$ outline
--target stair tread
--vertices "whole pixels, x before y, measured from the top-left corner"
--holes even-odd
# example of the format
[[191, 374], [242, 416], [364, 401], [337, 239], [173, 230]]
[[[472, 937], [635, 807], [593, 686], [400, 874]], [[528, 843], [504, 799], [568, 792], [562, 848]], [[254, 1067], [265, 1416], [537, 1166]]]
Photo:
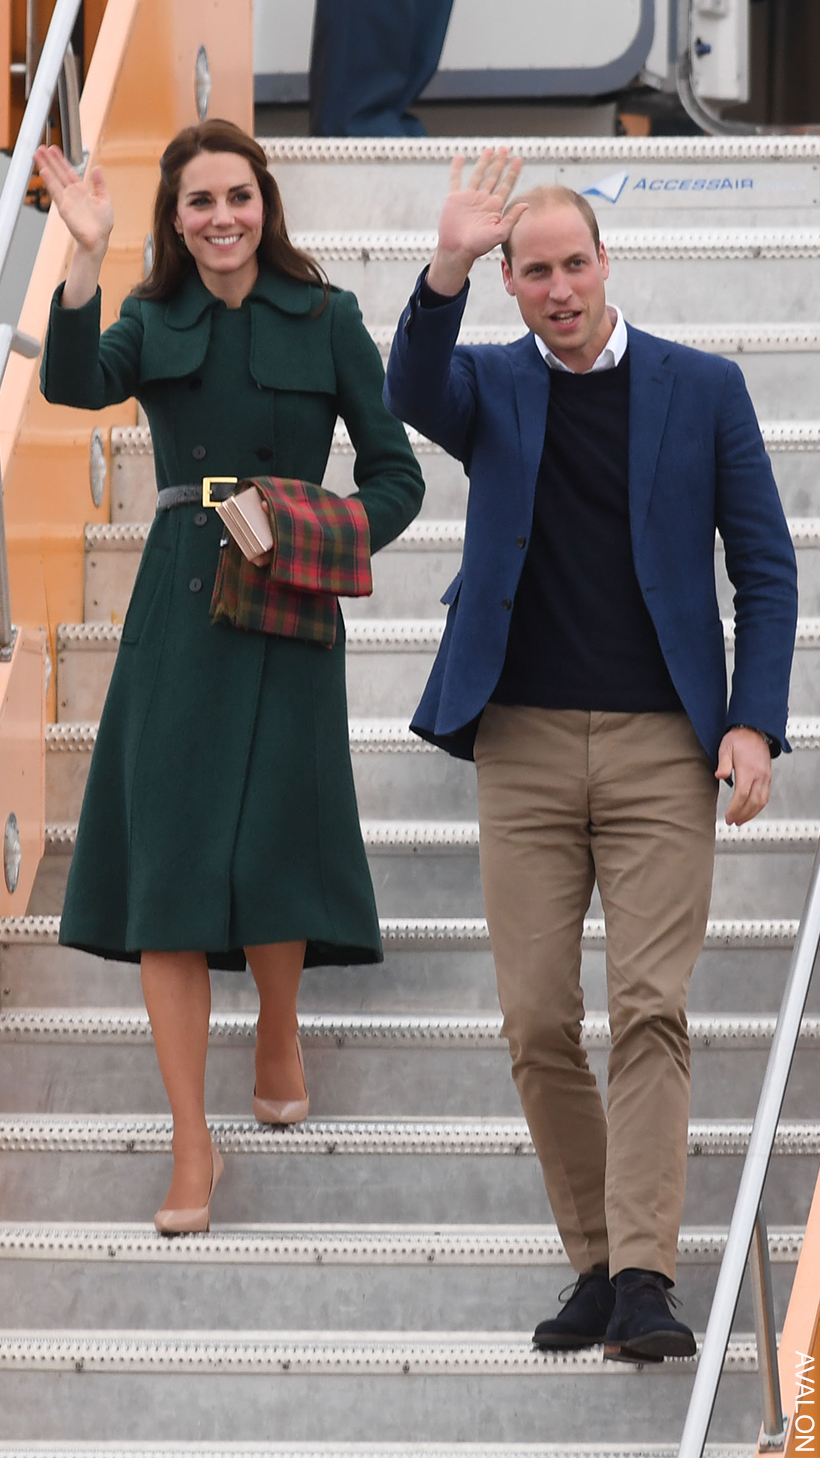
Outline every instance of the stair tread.
[[[380, 919], [380, 927], [383, 941], [387, 949], [417, 950], [438, 947], [466, 950], [490, 947], [485, 919], [480, 918], [407, 917]], [[787, 949], [793, 947], [799, 923], [792, 919], [709, 919], [704, 944], [706, 948], [748, 948]], [[0, 918], [0, 945], [55, 945], [58, 939], [60, 919], [56, 914]], [[583, 943], [585, 948], [602, 948], [605, 944], [604, 920], [591, 918], [584, 921]]]
[[[382, 853], [407, 851], [441, 853], [477, 850], [479, 842], [478, 822], [456, 818], [438, 821], [397, 819], [387, 820], [360, 820], [365, 849]], [[716, 825], [716, 841], [718, 849], [737, 851], [754, 851], [764, 847], [774, 850], [811, 849], [820, 841], [820, 820], [763, 818], [740, 826], [727, 825], [720, 819]], [[46, 849], [59, 850], [73, 846], [76, 840], [77, 821], [47, 823], [45, 829]]]
[[[444, 625], [443, 613], [440, 617], [374, 619], [356, 619], [346, 623], [346, 646], [348, 651], [435, 651], [439, 645]], [[114, 648], [120, 640], [123, 625], [103, 622], [60, 623], [57, 628], [57, 653], [89, 647], [103, 649]], [[796, 648], [817, 648], [820, 644], [820, 617], [800, 617], [797, 624]], [[725, 644], [731, 645], [734, 637], [734, 623], [727, 618], [723, 623]]]
[[[710, 226], [697, 225], [674, 228], [660, 226], [602, 227], [608, 255], [614, 261], [662, 259], [669, 260], [813, 259], [820, 256], [820, 228], [801, 226]], [[436, 230], [382, 229], [296, 230], [292, 236], [295, 246], [326, 262], [361, 262], [370, 265], [380, 262], [428, 262], [436, 248], [438, 236]], [[502, 255], [500, 246], [478, 257], [475, 265], [497, 264]]]
[[476, 158], [486, 148], [503, 144], [525, 161], [548, 161], [571, 163], [678, 161], [820, 161], [820, 144], [816, 135], [718, 136], [636, 138], [592, 136], [483, 136], [474, 135], [413, 138], [370, 137], [352, 138], [322, 138], [291, 136], [259, 137], [269, 162], [449, 162], [459, 155]]
[[[462, 551], [465, 538], [465, 519], [429, 519], [414, 522], [397, 538], [382, 550], [391, 553], [402, 551]], [[84, 527], [85, 552], [94, 552], [141, 548], [147, 540], [151, 524], [147, 522], [129, 522], [125, 523], [89, 523]], [[788, 518], [788, 524], [794, 548], [820, 546], [820, 517]], [[718, 538], [717, 547], [722, 549], [722, 544]]]
[[[423, 1015], [307, 1013], [300, 1017], [300, 1036], [304, 1047], [412, 1047], [507, 1048], [501, 1032], [502, 1015]], [[150, 1023], [146, 1011], [83, 1007], [0, 1010], [0, 1041], [50, 1043], [119, 1044], [152, 1042]], [[688, 1021], [692, 1048], [733, 1049], [769, 1048], [777, 1022], [775, 1015], [728, 1014], [690, 1014]], [[210, 1033], [211, 1043], [255, 1044], [257, 1015], [255, 1011], [222, 1011], [211, 1014]], [[588, 1048], [609, 1048], [609, 1021], [605, 1012], [588, 1012], [583, 1022], [583, 1043]], [[820, 1046], [820, 1017], [803, 1017], [798, 1047]]]
[[[485, 1157], [535, 1155], [524, 1118], [474, 1117], [325, 1118], [287, 1127], [262, 1126], [252, 1119], [222, 1115], [208, 1120], [217, 1145], [225, 1152], [262, 1154], [371, 1155]], [[171, 1150], [171, 1116], [139, 1115], [74, 1115], [25, 1113], [0, 1115], [0, 1150], [26, 1152], [157, 1153]], [[689, 1120], [689, 1154], [693, 1156], [734, 1156], [746, 1153], [752, 1128], [752, 1119], [708, 1119]], [[780, 1120], [774, 1153], [787, 1156], [820, 1154], [820, 1120]]]
[[[820, 420], [814, 418], [802, 420], [760, 420], [760, 426], [764, 441], [769, 450], [784, 451], [795, 450], [799, 451], [816, 450], [820, 445]], [[133, 454], [144, 455], [152, 453], [150, 431], [148, 425], [111, 428], [111, 454]], [[407, 427], [408, 438], [418, 453], [446, 454], [441, 448], [412, 427]], [[342, 421], [338, 421], [333, 432], [333, 450], [346, 453], [353, 452], [348, 430]]]
[[[240, 1443], [181, 1442], [169, 1441], [154, 1444], [110, 1441], [105, 1443], [45, 1443], [7, 1442], [0, 1440], [0, 1454], [8, 1458], [677, 1458], [678, 1445], [639, 1444], [483, 1443], [358, 1443], [354, 1442]], [[749, 1458], [750, 1446], [740, 1444], [708, 1444], [704, 1450], [705, 1458]]]
[[[483, 1265], [570, 1266], [555, 1225], [383, 1225], [295, 1224], [212, 1225], [210, 1233], [165, 1240], [148, 1224], [101, 1222], [0, 1222], [0, 1258], [32, 1261], [65, 1260], [217, 1264], [250, 1261], [268, 1264], [297, 1264]], [[678, 1239], [679, 1264], [718, 1263], [725, 1248], [728, 1226], [705, 1229], [683, 1226]], [[770, 1260], [789, 1265], [798, 1259], [803, 1241], [802, 1227], [784, 1227], [768, 1231]]]
[[[602, 1348], [560, 1353], [533, 1350], [531, 1331], [450, 1333], [446, 1332], [363, 1333], [356, 1331], [301, 1332], [252, 1331], [246, 1333], [194, 1330], [152, 1332], [140, 1330], [70, 1331], [51, 1330], [20, 1332], [0, 1329], [0, 1368], [74, 1370], [81, 1360], [84, 1372], [127, 1370], [257, 1371], [298, 1373], [439, 1374], [462, 1375], [472, 1371], [488, 1375], [604, 1374], [625, 1378], [636, 1374], [630, 1364], [604, 1362]], [[758, 1370], [755, 1337], [739, 1334], [730, 1341], [723, 1370], [750, 1372]], [[656, 1376], [691, 1373], [697, 1365], [696, 1358], [666, 1360]]]
[[[349, 723], [349, 739], [352, 752], [380, 752], [427, 754], [438, 754], [437, 747], [412, 732], [405, 718], [350, 718]], [[46, 749], [48, 753], [66, 753], [91, 752], [96, 741], [99, 720], [51, 723], [46, 726]], [[788, 721], [787, 734], [793, 750], [815, 750], [820, 748], [820, 716], [794, 715]]]

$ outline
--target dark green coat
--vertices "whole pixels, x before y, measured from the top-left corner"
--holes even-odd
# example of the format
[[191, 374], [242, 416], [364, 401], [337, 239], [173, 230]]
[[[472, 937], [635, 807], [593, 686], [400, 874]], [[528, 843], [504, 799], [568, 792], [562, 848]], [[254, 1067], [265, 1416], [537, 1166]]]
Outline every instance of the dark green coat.
[[[105, 956], [136, 961], [141, 949], [206, 951], [212, 966], [244, 967], [243, 945], [306, 939], [307, 965], [378, 961], [382, 955], [374, 900], [359, 825], [348, 746], [343, 625], [333, 649], [210, 623], [208, 611], [222, 527], [215, 512], [192, 506], [159, 513], [149, 535], [126, 619], [89, 776], [62, 917], [61, 942]], [[369, 518], [373, 551], [396, 537], [419, 511], [424, 485], [402, 427], [382, 406], [382, 364], [352, 294], [333, 290], [323, 312], [319, 289], [266, 270], [240, 309], [228, 310], [194, 275], [168, 304], [126, 299], [119, 321], [99, 337], [99, 297], [80, 310], [63, 310], [55, 297], [42, 366], [42, 390], [51, 402], [96, 409], [136, 395], [149, 415], [158, 486], [196, 482], [203, 476], [273, 474], [322, 482], [337, 415], [345, 420], [356, 452], [354, 476]]]

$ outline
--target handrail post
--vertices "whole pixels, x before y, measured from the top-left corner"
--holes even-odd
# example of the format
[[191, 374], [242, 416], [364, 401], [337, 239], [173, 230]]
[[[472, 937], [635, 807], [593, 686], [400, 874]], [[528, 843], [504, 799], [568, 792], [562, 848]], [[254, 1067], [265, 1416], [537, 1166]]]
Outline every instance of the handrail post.
[[0, 478], [0, 663], [10, 657], [14, 641], [15, 631], [12, 622], [8, 571], [6, 571], [7, 555], [2, 487], [2, 481]]
[[759, 1372], [762, 1390], [763, 1424], [759, 1446], [766, 1451], [783, 1451], [787, 1427], [783, 1414], [779, 1375], [776, 1330], [767, 1227], [762, 1203], [758, 1208], [750, 1254], [750, 1272], [755, 1320]]
[[65, 156], [75, 170], [82, 172], [86, 158], [83, 150], [79, 106], [79, 91], [75, 57], [70, 41], [65, 52], [57, 84], [63, 151]]

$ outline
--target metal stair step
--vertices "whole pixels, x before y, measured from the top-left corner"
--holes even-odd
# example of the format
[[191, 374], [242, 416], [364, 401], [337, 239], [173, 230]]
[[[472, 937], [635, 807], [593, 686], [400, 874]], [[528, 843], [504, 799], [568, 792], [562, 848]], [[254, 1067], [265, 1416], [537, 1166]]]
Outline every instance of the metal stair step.
[[[439, 598], [460, 567], [464, 536], [463, 521], [428, 521], [411, 525], [400, 538], [373, 557], [373, 594], [368, 597], [342, 600], [345, 618], [384, 617], [397, 612], [423, 614], [429, 606], [432, 613], [439, 612]], [[84, 565], [84, 621], [123, 622], [148, 531], [147, 523], [118, 523], [86, 526]], [[820, 609], [820, 573], [817, 593], [806, 598], [806, 612]], [[815, 544], [812, 539], [809, 556]]]
[[[815, 410], [820, 386], [820, 325], [786, 323], [770, 324], [703, 324], [650, 322], [645, 325], [640, 315], [633, 315], [628, 322], [660, 338], [707, 352], [734, 358], [741, 368], [755, 408], [761, 417], [798, 420]], [[457, 341], [462, 345], [509, 344], [523, 337], [526, 331], [522, 323], [472, 325], [469, 306]], [[386, 362], [395, 332], [395, 322], [389, 325], [375, 325], [370, 331]]]
[[[528, 1223], [550, 1219], [539, 1169], [521, 1118], [319, 1119], [283, 1131], [257, 1125], [253, 1119], [221, 1116], [210, 1120], [215, 1140], [226, 1156], [226, 1175], [214, 1200], [214, 1220], [224, 1223], [256, 1221], [299, 1222], [308, 1210], [315, 1221], [367, 1222]], [[164, 1199], [168, 1181], [171, 1127], [167, 1116], [63, 1116], [27, 1114], [0, 1118], [0, 1205], [7, 1220], [49, 1221], [57, 1208], [68, 1221], [148, 1219]], [[685, 1221], [724, 1224], [730, 1217], [751, 1120], [695, 1119], [690, 1124]], [[781, 1122], [765, 1202], [772, 1225], [804, 1222], [815, 1184], [820, 1141], [820, 1125], [810, 1119]]]
[[[359, 1156], [364, 1155], [486, 1157], [531, 1156], [535, 1155], [524, 1118], [312, 1119], [303, 1124], [281, 1127], [259, 1125], [254, 1119], [219, 1116], [208, 1121], [218, 1148], [228, 1154]], [[0, 1115], [0, 1151], [151, 1154], [170, 1151], [172, 1129], [170, 1116], [61, 1116], [25, 1114], [20, 1116]], [[689, 1154], [693, 1157], [734, 1157], [746, 1152], [752, 1120], [711, 1120], [689, 1121]], [[776, 1156], [813, 1156], [820, 1153], [820, 1121], [781, 1119], [773, 1150]]]
[[[439, 821], [362, 821], [362, 830], [380, 914], [385, 917], [400, 917], [409, 905], [421, 916], [446, 916], [456, 906], [466, 916], [479, 916], [483, 909], [478, 858], [478, 830], [476, 822], [461, 820]], [[820, 822], [805, 819], [781, 820], [762, 818], [744, 827], [729, 827], [717, 822], [717, 851], [711, 909], [713, 917], [772, 915], [783, 910], [796, 917], [801, 912], [814, 853], [820, 836]], [[34, 913], [56, 913], [61, 909], [76, 832], [76, 822], [51, 824], [46, 827], [46, 849], [29, 904]], [[596, 891], [592, 904], [593, 913], [601, 913]]]
[[[770, 317], [790, 319], [797, 293], [808, 316], [820, 314], [820, 288], [815, 261], [820, 254], [820, 230], [815, 227], [735, 227], [625, 228], [612, 225], [608, 217], [601, 217], [601, 230], [612, 264], [609, 292], [628, 316], [682, 322], [691, 311], [691, 300], [697, 298], [699, 322], [707, 323], [727, 317], [755, 322], [762, 296]], [[318, 259], [338, 286], [354, 290], [365, 317], [397, 321], [419, 273], [435, 252], [437, 235], [434, 230], [305, 230], [293, 234], [294, 242]], [[478, 260], [471, 274], [470, 317], [472, 324], [513, 322], [517, 317], [516, 305], [505, 293], [498, 277], [500, 249]]]
[[[33, 1418], [42, 1436], [100, 1437], [100, 1431], [127, 1428], [133, 1437], [173, 1439], [192, 1436], [205, 1419], [209, 1440], [268, 1438], [272, 1421], [279, 1439], [358, 1441], [366, 1438], [453, 1441], [467, 1429], [480, 1431], [487, 1441], [537, 1440], [543, 1431], [543, 1410], [532, 1377], [548, 1382], [551, 1437], [565, 1442], [610, 1440], [625, 1421], [614, 1418], [613, 1403], [623, 1402], [632, 1441], [672, 1442], [679, 1432], [695, 1364], [693, 1359], [665, 1363], [656, 1370], [602, 1362], [600, 1351], [554, 1357], [532, 1351], [529, 1333], [365, 1334], [331, 1331], [320, 1337], [312, 1333], [123, 1332], [47, 1332], [0, 1336], [0, 1397], [4, 1398], [1, 1426], [24, 1437]], [[751, 1439], [757, 1431], [751, 1419], [756, 1363], [753, 1341], [740, 1335], [731, 1342], [713, 1436]], [[247, 1382], [248, 1376], [266, 1376], [265, 1382]]]
[[[434, 918], [400, 917], [381, 920], [386, 962], [381, 966], [345, 969], [310, 969], [304, 974], [299, 998], [303, 1013], [345, 1009], [378, 1013], [496, 1012], [498, 1005], [494, 971], [484, 918]], [[139, 967], [133, 964], [112, 963], [57, 944], [59, 916], [25, 916], [0, 920], [0, 1006], [20, 1008], [57, 1005], [142, 1007]], [[689, 1002], [691, 1012], [776, 1012], [783, 989], [798, 923], [784, 919], [712, 920], [707, 927], [705, 946], [695, 970]], [[589, 1007], [606, 1005], [603, 921], [591, 917], [585, 924], [582, 977]], [[212, 972], [214, 1007], [227, 1010], [254, 1010], [259, 1002], [250, 974]], [[819, 980], [809, 992], [808, 1010], [820, 1013]]]
[[[416, 708], [429, 674], [442, 632], [443, 618], [354, 620], [347, 627], [347, 674], [349, 709], [354, 718], [410, 716]], [[57, 635], [58, 722], [99, 720], [121, 634], [121, 625], [105, 623], [59, 624]], [[798, 625], [792, 685], [792, 705], [799, 715], [820, 713], [820, 618], [800, 618]], [[731, 624], [724, 625], [727, 646], [731, 647]]]
[[[786, 510], [796, 517], [820, 513], [820, 475], [816, 458], [820, 445], [820, 422], [814, 419], [778, 419], [775, 401], [760, 407], [764, 441], [773, 459], [775, 473]], [[150, 523], [155, 513], [156, 489], [150, 433], [147, 425], [112, 428], [110, 436], [111, 466], [111, 519], [116, 525], [131, 522]], [[465, 512], [467, 481], [461, 466], [416, 431], [407, 432], [422, 468], [427, 487], [420, 521], [460, 518]], [[323, 484], [343, 496], [355, 488], [352, 476], [353, 452], [348, 433], [340, 421], [334, 432], [333, 444]], [[789, 410], [795, 410], [803, 395], [792, 389]], [[804, 402], [808, 412], [816, 408], [816, 393]]]
[[[499, 1017], [305, 1014], [300, 1022], [313, 1114], [363, 1118], [376, 1106], [381, 1117], [515, 1116], [520, 1112]], [[105, 1009], [40, 1009], [0, 1013], [0, 1105], [7, 1114], [123, 1114], [164, 1112], [167, 1107], [146, 1014]], [[749, 1117], [755, 1112], [775, 1025], [774, 1017], [693, 1016], [689, 1022], [692, 1045], [692, 1116]], [[208, 1076], [209, 1103], [223, 1114], [244, 1114], [253, 1080], [252, 1053], [256, 1035], [256, 1010], [212, 1014]], [[816, 1112], [820, 1019], [805, 1018], [784, 1112], [787, 1118], [809, 1117]], [[609, 1022], [603, 1013], [586, 1018], [584, 1037], [594, 1072], [605, 1088]]]
[[[266, 1328], [275, 1309], [278, 1325], [378, 1330], [458, 1328], [503, 1331], [536, 1321], [559, 1304], [560, 1291], [574, 1278], [555, 1227], [434, 1227], [242, 1226], [167, 1241], [148, 1226], [0, 1224], [0, 1303], [5, 1310], [25, 1312], [27, 1325], [37, 1328], [63, 1326], [68, 1311], [76, 1329], [129, 1326], [157, 1330], [167, 1327]], [[726, 1235], [726, 1228], [709, 1231], [684, 1229], [679, 1240], [676, 1293], [689, 1326], [705, 1327]], [[801, 1230], [769, 1232], [777, 1322], [782, 1325], [802, 1240]], [[745, 1285], [734, 1325], [742, 1331], [753, 1327], [753, 1308]]]
[[[0, 1458], [677, 1458], [677, 1445], [589, 1444], [568, 1446], [550, 1443], [480, 1444], [455, 1442], [450, 1444], [434, 1443], [414, 1444], [394, 1443], [341, 1444], [332, 1440], [326, 1444], [240, 1443], [181, 1442], [141, 1443], [120, 1442], [94, 1443], [8, 1443], [0, 1440]], [[707, 1444], [703, 1458], [749, 1458], [749, 1445]]]
[[[357, 227], [364, 216], [381, 227], [434, 227], [448, 186], [451, 159], [458, 154], [474, 160], [485, 146], [506, 145], [526, 162], [520, 189], [558, 183], [582, 190], [621, 170], [625, 185], [616, 207], [600, 198], [593, 199], [602, 217], [635, 217], [637, 200], [641, 219], [701, 223], [744, 220], [764, 222], [775, 217], [797, 222], [816, 219], [816, 195], [812, 167], [820, 155], [814, 138], [704, 137], [693, 138], [447, 137], [418, 139], [330, 139], [283, 137], [261, 139], [294, 227], [310, 226], [319, 218], [327, 227]], [[647, 184], [652, 177], [703, 182], [724, 180], [727, 171], [737, 178], [752, 175], [770, 191], [724, 190], [696, 193], [679, 190], [652, 191]], [[779, 146], [799, 141], [805, 145], [802, 151], [783, 152]]]
[[[411, 815], [444, 815], [455, 818], [474, 818], [477, 814], [475, 769], [471, 764], [444, 754], [409, 730], [406, 720], [396, 719], [350, 720], [349, 734], [360, 815], [405, 818]], [[76, 820], [79, 815], [91, 755], [96, 739], [97, 723], [48, 724], [46, 732], [46, 813], [49, 823]], [[788, 818], [813, 812], [820, 816], [820, 779], [816, 755], [820, 748], [820, 718], [792, 718], [787, 731], [794, 754], [781, 756], [775, 767], [771, 798], [766, 813], [769, 818]]]
[[[373, 559], [373, 594], [368, 597], [342, 600], [346, 620], [386, 618], [404, 613], [410, 616], [439, 613], [441, 596], [461, 567], [464, 538], [464, 520], [427, 520], [414, 523], [394, 542]], [[123, 622], [149, 528], [147, 522], [86, 525], [84, 563], [84, 621]], [[799, 608], [804, 617], [820, 613], [820, 518], [797, 518], [788, 522], [798, 562]], [[726, 572], [719, 540], [716, 563], [719, 610], [731, 616], [734, 591]]]

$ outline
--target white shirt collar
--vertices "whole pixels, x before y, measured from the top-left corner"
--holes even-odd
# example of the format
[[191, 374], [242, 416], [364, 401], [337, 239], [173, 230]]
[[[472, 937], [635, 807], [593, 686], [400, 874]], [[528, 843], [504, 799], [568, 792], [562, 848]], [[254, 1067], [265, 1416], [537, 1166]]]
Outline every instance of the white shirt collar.
[[[615, 315], [613, 330], [604, 348], [589, 369], [579, 373], [588, 373], [615, 368], [620, 363], [627, 348], [628, 341], [626, 325], [623, 315], [617, 306], [608, 305], [610, 318]], [[572, 372], [564, 362], [558, 359], [538, 335], [534, 335], [536, 346], [550, 369]]]

